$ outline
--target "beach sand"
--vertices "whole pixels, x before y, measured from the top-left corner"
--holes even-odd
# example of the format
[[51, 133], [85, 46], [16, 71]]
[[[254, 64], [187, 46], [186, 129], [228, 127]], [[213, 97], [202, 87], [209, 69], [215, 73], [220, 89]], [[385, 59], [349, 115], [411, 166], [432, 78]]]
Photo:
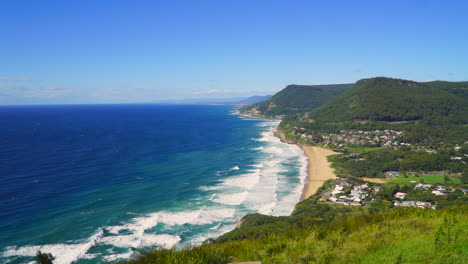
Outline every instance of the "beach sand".
[[334, 169], [330, 167], [331, 163], [327, 161], [327, 156], [332, 155], [337, 153], [331, 150], [324, 148], [313, 146], [302, 146], [303, 149], [309, 160], [308, 167], [308, 176], [306, 180], [306, 184], [302, 195], [301, 200], [305, 199], [312, 195], [316, 192], [318, 188], [322, 186], [325, 181], [331, 179], [335, 179]]

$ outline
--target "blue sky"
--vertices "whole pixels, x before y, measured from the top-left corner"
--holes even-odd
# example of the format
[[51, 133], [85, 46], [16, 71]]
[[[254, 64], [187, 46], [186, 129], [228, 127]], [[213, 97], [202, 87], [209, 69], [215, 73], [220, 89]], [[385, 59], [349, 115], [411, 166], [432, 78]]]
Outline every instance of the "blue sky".
[[254, 0], [220, 1], [120, 1], [116, 0], [44, 1], [3, 0], [0, 7], [0, 104], [99, 103], [125, 103], [154, 101], [175, 98], [217, 98], [272, 94], [288, 84], [321, 84], [354, 82], [362, 78], [378, 76], [396, 77], [421, 81], [437, 79], [455, 81], [468, 80], [468, 3], [464, 1], [358, 1], [294, 1]]

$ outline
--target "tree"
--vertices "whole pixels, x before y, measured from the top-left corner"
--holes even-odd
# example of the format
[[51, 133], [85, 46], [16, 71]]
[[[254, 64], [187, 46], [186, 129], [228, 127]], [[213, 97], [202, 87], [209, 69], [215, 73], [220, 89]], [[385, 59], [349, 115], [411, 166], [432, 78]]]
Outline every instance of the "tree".
[[468, 184], [468, 169], [466, 168], [465, 168], [461, 176], [462, 185], [463, 184]]
[[42, 253], [39, 249], [36, 254], [36, 263], [39, 264], [53, 264], [54, 257], [49, 253]]
[[444, 176], [444, 181], [445, 183], [449, 183], [450, 181], [450, 177], [447, 175]]

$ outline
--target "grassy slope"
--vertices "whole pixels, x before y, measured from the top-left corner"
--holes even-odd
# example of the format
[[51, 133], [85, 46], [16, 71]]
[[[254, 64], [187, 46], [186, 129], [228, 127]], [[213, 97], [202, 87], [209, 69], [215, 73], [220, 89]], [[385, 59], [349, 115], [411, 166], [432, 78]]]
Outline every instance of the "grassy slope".
[[[442, 184], [446, 182], [444, 180], [445, 176], [433, 175], [426, 175], [422, 176], [410, 176], [406, 177], [402, 176], [398, 176], [397, 179], [388, 180], [391, 182], [400, 183], [411, 183], [409, 182], [414, 181], [419, 182], [422, 178], [424, 181], [424, 183], [432, 184], [436, 184], [438, 183]], [[461, 183], [460, 179], [453, 177], [449, 177], [451, 182], [454, 184], [459, 184]]]
[[268, 116], [281, 115], [285, 115], [308, 112], [318, 107], [327, 101], [341, 93], [352, 86], [352, 84], [339, 84], [335, 85], [289, 85], [285, 88], [267, 100], [253, 105], [242, 108], [241, 111], [256, 108], [264, 115]]
[[[370, 120], [395, 121], [410, 120], [417, 120], [429, 117], [441, 116], [445, 117], [456, 118], [466, 110], [466, 97], [461, 95], [461, 91], [467, 90], [462, 88], [465, 84], [443, 82], [419, 83], [411, 81], [378, 77], [379, 78], [364, 79], [359, 81], [350, 89], [326, 103], [312, 112], [312, 117], [320, 120], [337, 121], [343, 121], [355, 119]], [[437, 88], [438, 84], [443, 88]]]
[[255, 260], [270, 264], [277, 263], [447, 263], [464, 263], [468, 257], [468, 239], [467, 206], [459, 206], [437, 211], [426, 209], [393, 209], [389, 211], [372, 215], [352, 216], [343, 221], [333, 222], [324, 226], [314, 226], [307, 229], [296, 229], [256, 239], [248, 239], [216, 244], [210, 244], [180, 251], [171, 250], [149, 251], [132, 261], [126, 262], [135, 264], [146, 263], [182, 263], [186, 264], [195, 263], [219, 264], [234, 261], [250, 261]]

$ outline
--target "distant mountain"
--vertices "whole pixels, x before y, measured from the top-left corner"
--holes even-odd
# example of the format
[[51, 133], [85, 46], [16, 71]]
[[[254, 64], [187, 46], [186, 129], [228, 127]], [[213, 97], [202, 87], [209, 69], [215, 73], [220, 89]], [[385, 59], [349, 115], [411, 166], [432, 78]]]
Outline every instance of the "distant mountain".
[[403, 121], [418, 120], [429, 117], [440, 117], [466, 122], [466, 116], [468, 104], [467, 95], [468, 82], [458, 83], [441, 81], [421, 83], [408, 80], [396, 79], [381, 77], [365, 79], [359, 81], [350, 89], [311, 112], [311, 117], [318, 120], [331, 121], [360, 120], [391, 121]]
[[243, 105], [256, 103], [261, 101], [266, 100], [272, 96], [270, 94], [265, 96], [255, 96], [247, 97], [225, 98], [204, 98], [182, 99], [177, 99], [158, 101], [153, 103], [160, 104], [198, 104], [221, 105]]
[[267, 100], [272, 97], [271, 95], [268, 95], [264, 96], [254, 96], [241, 100], [237, 101], [237, 104], [247, 105], [248, 104], [253, 104], [261, 102]]
[[340, 94], [352, 86], [354, 84], [333, 84], [331, 85], [289, 85], [285, 88], [267, 100], [251, 105], [242, 107], [240, 111], [246, 113], [248, 112], [268, 116], [287, 115], [308, 112], [318, 107], [332, 98]]

